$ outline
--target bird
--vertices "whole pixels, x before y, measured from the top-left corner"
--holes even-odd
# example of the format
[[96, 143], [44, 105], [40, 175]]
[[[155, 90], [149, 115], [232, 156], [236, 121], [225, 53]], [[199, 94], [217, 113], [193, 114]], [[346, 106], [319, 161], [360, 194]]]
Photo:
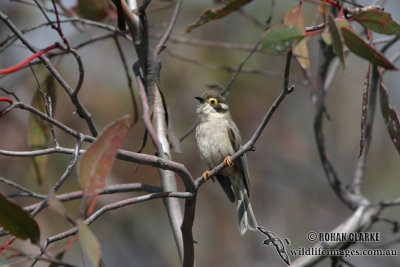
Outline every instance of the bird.
[[[227, 196], [231, 202], [236, 202], [239, 222], [239, 230], [241, 235], [245, 234], [247, 230], [256, 231], [258, 225], [249, 200], [249, 175], [247, 159], [245, 154], [231, 162], [230, 156], [240, 149], [242, 145], [242, 138], [239, 131], [230, 114], [229, 107], [221, 93], [215, 90], [209, 90], [204, 92], [202, 96], [195, 97], [199, 102], [196, 108], [197, 121], [195, 131], [195, 138], [201, 159], [206, 163], [208, 168], [212, 169], [223, 161], [226, 167], [215, 176]], [[209, 172], [207, 169], [202, 175], [205, 180], [209, 180], [208, 176]], [[213, 178], [209, 179], [214, 181]]]

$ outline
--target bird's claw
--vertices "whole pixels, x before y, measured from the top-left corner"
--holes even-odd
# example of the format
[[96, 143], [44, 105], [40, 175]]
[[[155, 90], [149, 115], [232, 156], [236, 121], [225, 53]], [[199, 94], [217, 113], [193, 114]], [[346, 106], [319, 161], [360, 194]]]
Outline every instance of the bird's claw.
[[224, 165], [228, 167], [234, 167], [234, 164], [232, 160], [231, 162], [230, 155], [227, 155], [223, 161]]
[[202, 174], [202, 176], [205, 181], [212, 180], [210, 181], [215, 182], [215, 179], [213, 177], [209, 178], [208, 176], [210, 172], [211, 171], [207, 170]]

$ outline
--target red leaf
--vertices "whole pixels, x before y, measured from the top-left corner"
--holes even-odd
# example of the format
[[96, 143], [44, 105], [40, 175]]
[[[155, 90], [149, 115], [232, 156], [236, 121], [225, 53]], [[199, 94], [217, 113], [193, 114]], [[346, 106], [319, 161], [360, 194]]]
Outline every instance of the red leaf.
[[100, 190], [104, 188], [105, 180], [111, 169], [118, 149], [121, 145], [131, 125], [129, 116], [125, 116], [120, 119], [107, 126], [94, 143], [89, 146], [89, 147], [82, 157], [79, 168], [79, 182], [86, 196], [93, 196]]

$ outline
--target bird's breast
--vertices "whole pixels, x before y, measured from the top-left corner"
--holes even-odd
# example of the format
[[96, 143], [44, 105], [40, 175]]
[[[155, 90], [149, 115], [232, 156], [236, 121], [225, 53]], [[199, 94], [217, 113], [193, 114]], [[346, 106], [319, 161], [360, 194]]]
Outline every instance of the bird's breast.
[[200, 154], [201, 158], [206, 162], [209, 168], [213, 168], [217, 165], [222, 162], [226, 155], [231, 155], [234, 153], [229, 137], [227, 128], [228, 124], [226, 120], [220, 119], [221, 120], [216, 119], [212, 120], [207, 120], [200, 122], [196, 128], [196, 133], [195, 133], [197, 144]]

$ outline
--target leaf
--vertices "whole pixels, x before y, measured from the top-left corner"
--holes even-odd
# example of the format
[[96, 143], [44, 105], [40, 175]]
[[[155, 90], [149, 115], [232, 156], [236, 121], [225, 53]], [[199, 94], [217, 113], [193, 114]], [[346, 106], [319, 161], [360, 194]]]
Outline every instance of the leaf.
[[365, 141], [366, 133], [366, 126], [369, 102], [369, 87], [370, 83], [371, 63], [369, 63], [369, 64], [366, 76], [364, 80], [363, 89], [362, 105], [361, 126], [361, 134], [360, 143], [359, 158], [362, 154], [363, 150]]
[[246, 4], [247, 4], [253, 0], [230, 0], [223, 6], [216, 9], [214, 9], [208, 8], [201, 13], [199, 19], [194, 23], [186, 27], [183, 33], [185, 34], [200, 26], [201, 25], [213, 20], [219, 19], [224, 17], [235, 11]]
[[391, 106], [389, 102], [389, 98], [388, 91], [385, 87], [382, 81], [380, 83], [380, 100], [381, 112], [384, 118], [391, 139], [399, 153], [400, 153], [400, 127], [399, 118], [396, 109]]
[[[47, 148], [50, 138], [50, 127], [48, 122], [31, 113], [29, 116], [28, 129], [28, 142], [31, 150], [36, 150], [43, 149]], [[32, 106], [46, 114], [48, 114], [45, 106], [43, 97], [45, 97], [46, 101], [52, 101], [53, 103], [49, 105], [52, 109], [52, 113], [54, 113], [55, 103], [54, 105], [55, 97], [54, 82], [54, 78], [52, 75], [48, 75], [44, 83], [43, 88], [43, 92], [36, 90], [31, 102]], [[46, 173], [46, 168], [48, 156], [43, 154], [42, 156], [34, 157], [32, 159], [32, 172], [33, 176], [40, 186], [42, 183]]]
[[51, 189], [50, 193], [49, 194], [49, 199], [48, 204], [49, 202], [49, 208], [56, 212], [58, 214], [62, 217], [66, 219], [67, 219], [68, 215], [68, 214], [65, 208], [61, 202], [56, 198], [56, 195], [54, 189]]
[[358, 22], [365, 27], [373, 31], [384, 34], [391, 35], [400, 35], [400, 25], [396, 21], [392, 20], [391, 14], [384, 11], [380, 9], [369, 9], [361, 12], [353, 16], [352, 19]]
[[344, 68], [346, 68], [346, 64], [344, 51], [343, 44], [343, 37], [341, 31], [340, 31], [338, 26], [335, 22], [335, 20], [331, 13], [328, 17], [328, 23], [330, 32], [332, 37], [332, 41], [333, 47], [338, 57]]
[[276, 25], [272, 27], [267, 31], [263, 37], [262, 41], [261, 46], [262, 51], [268, 54], [283, 54], [289, 51], [293, 47], [299, 43], [305, 36], [298, 28], [290, 25], [280, 24], [281, 25]]
[[105, 129], [93, 144], [91, 144], [82, 157], [79, 168], [79, 182], [86, 196], [91, 196], [95, 194], [100, 190], [104, 188], [105, 180], [111, 169], [118, 149], [121, 145], [131, 125], [129, 116], [125, 116], [105, 127]]
[[101, 250], [99, 241], [86, 224], [81, 220], [79, 220], [78, 223], [79, 239], [81, 246], [85, 252], [93, 266], [99, 266], [100, 261], [101, 257]]
[[329, 28], [327, 28], [329, 27], [325, 28], [321, 35], [322, 40], [329, 46], [332, 45], [333, 41], [332, 43], [332, 38], [330, 32], [329, 33]]
[[[284, 24], [289, 25], [296, 27], [305, 35], [306, 35], [303, 17], [302, 12], [301, 5], [297, 5], [299, 6], [294, 7], [287, 12], [284, 18]], [[296, 56], [299, 63], [303, 69], [308, 69], [310, 66], [309, 52], [308, 49], [306, 39], [302, 39], [292, 50], [293, 50], [293, 54]]]
[[369, 61], [373, 64], [381, 66], [387, 69], [396, 70], [397, 68], [383, 55], [377, 50], [371, 46], [365, 41], [360, 37], [352, 31], [346, 28], [342, 28], [343, 36], [347, 47], [355, 54]]
[[38, 225], [34, 219], [28, 213], [15, 203], [8, 200], [0, 193], [0, 225], [1, 225], [12, 234], [21, 239], [25, 239], [29, 238], [33, 244], [38, 244], [40, 240], [40, 231]]
[[78, 15], [84, 18], [97, 21], [101, 20], [106, 17], [107, 17], [108, 13], [109, 6], [108, 1], [104, 0], [78, 0], [77, 4], [73, 9]]

